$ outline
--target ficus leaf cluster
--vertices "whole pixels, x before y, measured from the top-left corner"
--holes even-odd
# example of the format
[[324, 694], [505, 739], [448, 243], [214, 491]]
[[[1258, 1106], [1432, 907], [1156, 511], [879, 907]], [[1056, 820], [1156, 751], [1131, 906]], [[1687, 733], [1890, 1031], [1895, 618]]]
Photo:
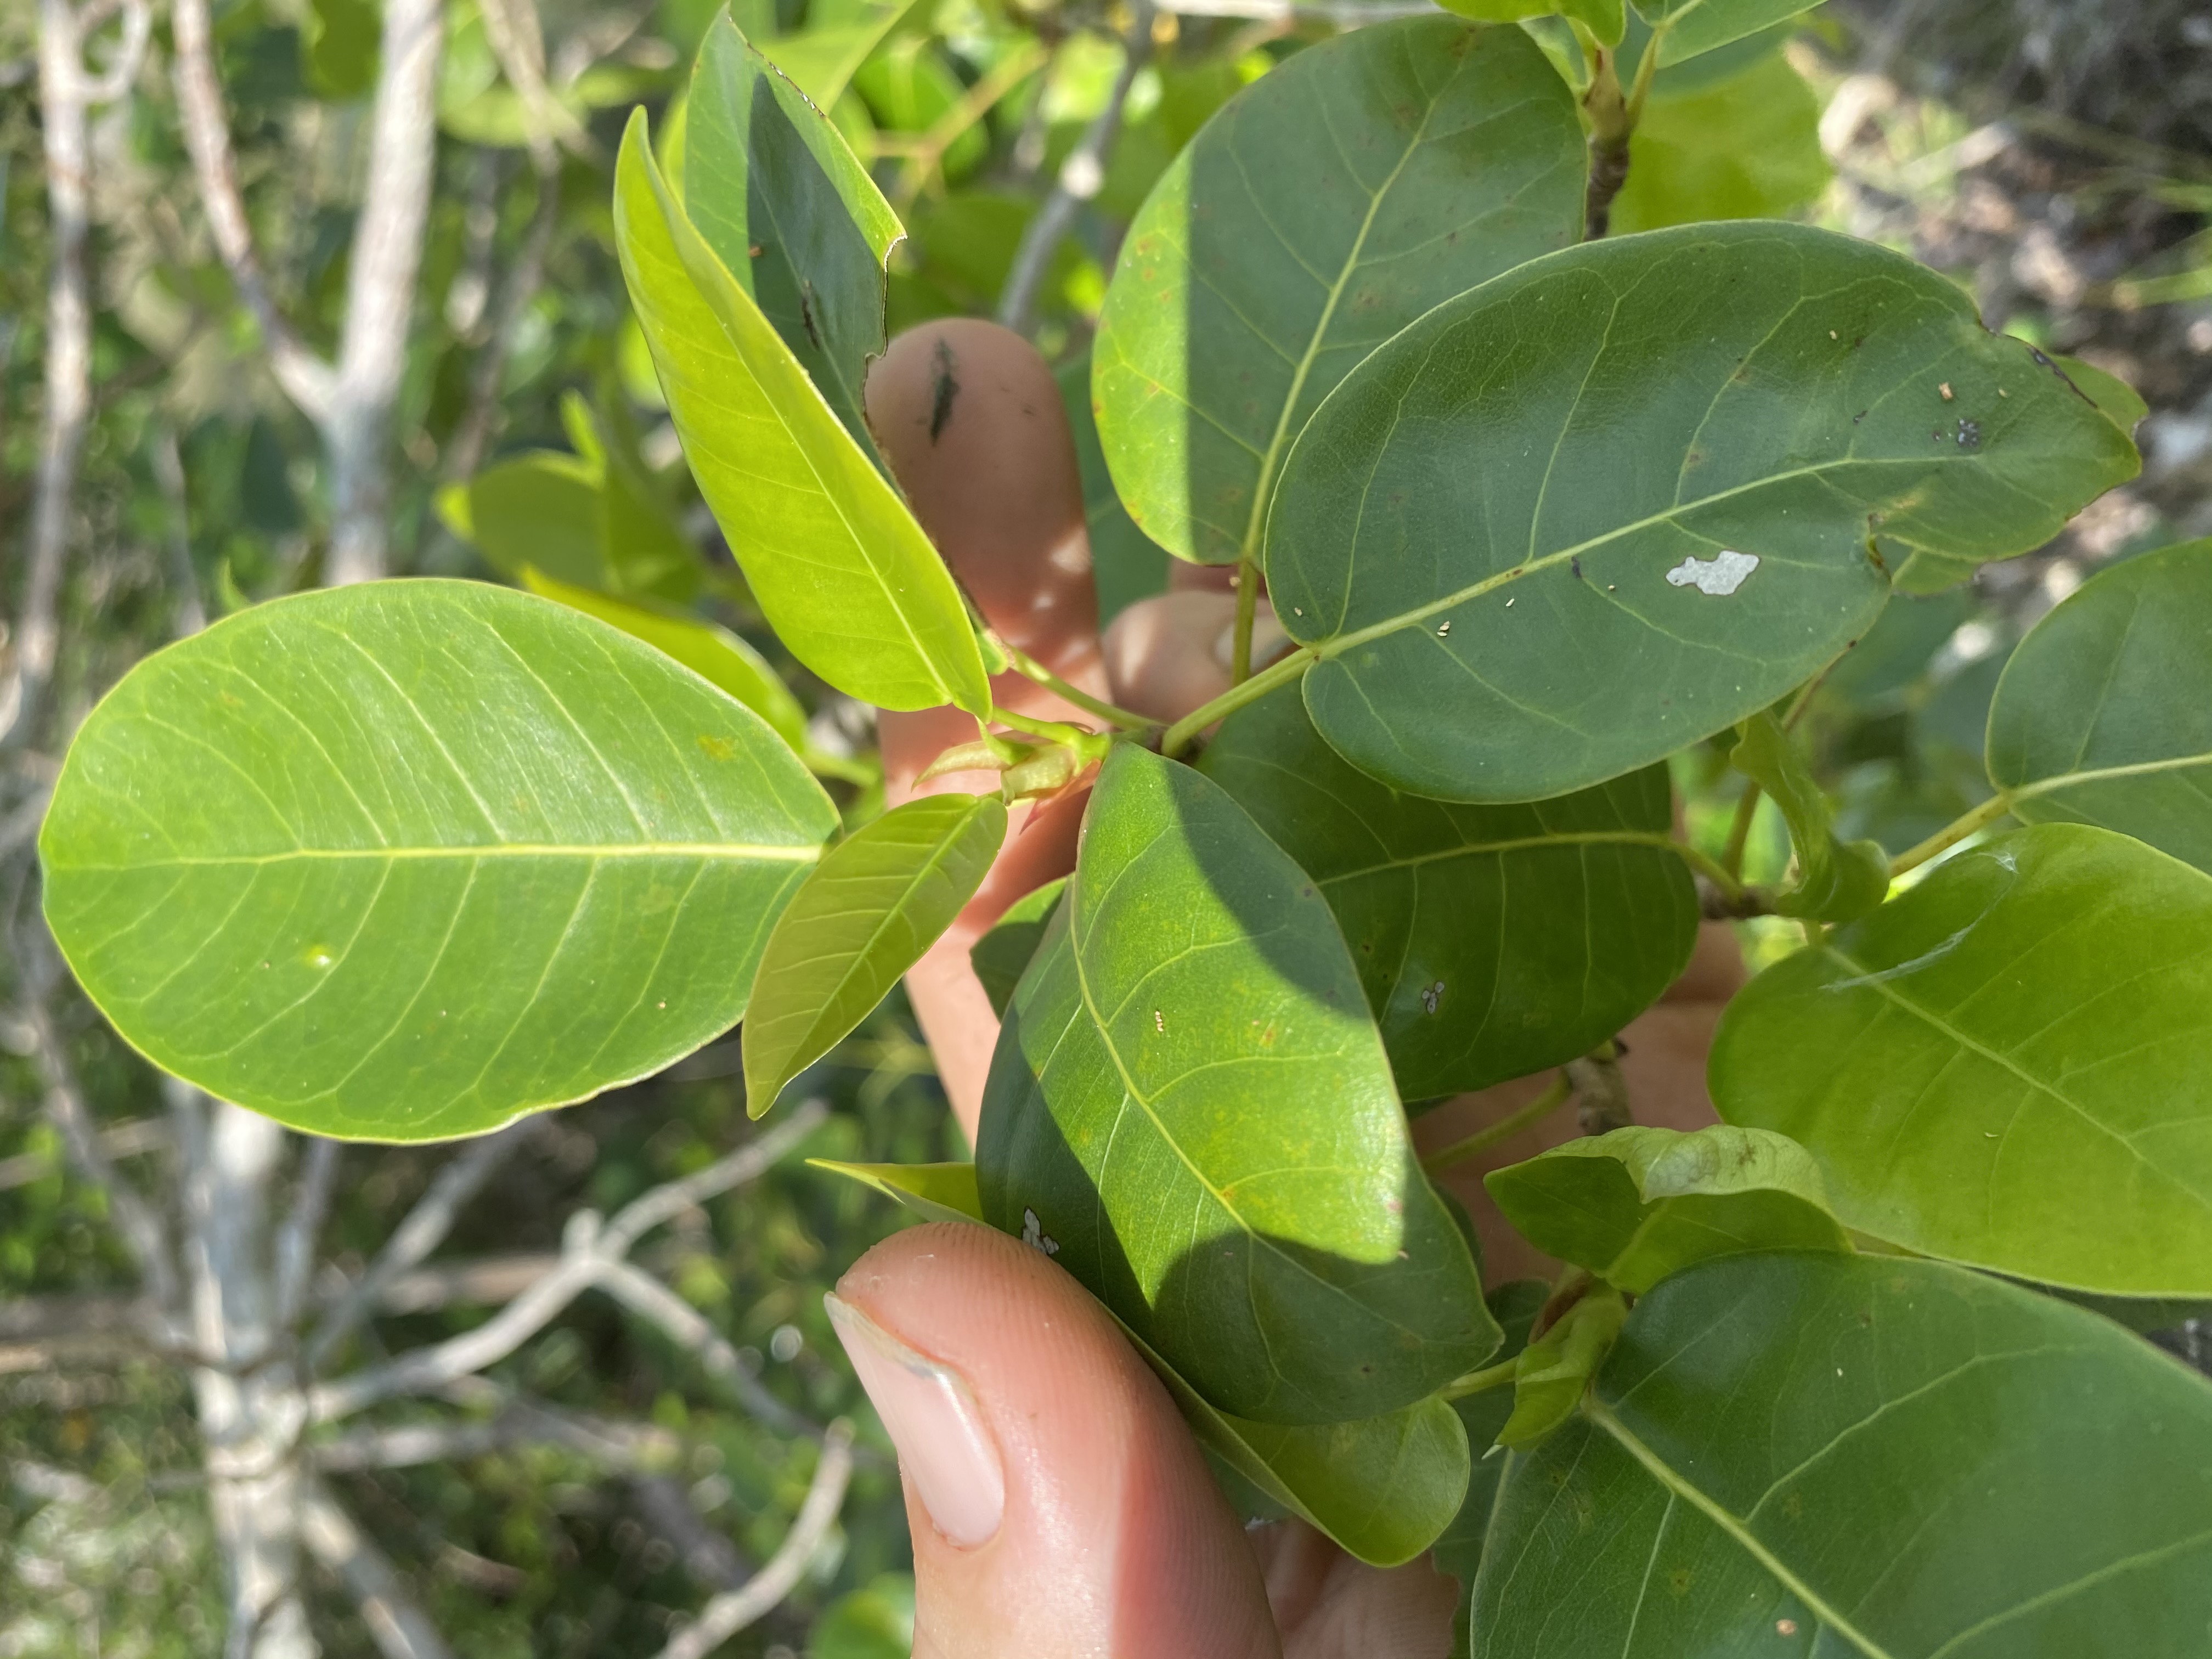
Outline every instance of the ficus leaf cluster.
[[[1003, 1021], [973, 1166], [834, 1166], [916, 1207], [1022, 1236], [1093, 1291], [1160, 1374], [1231, 1488], [1387, 1565], [1436, 1547], [1469, 1584], [1471, 1651], [1487, 1656], [1857, 1654], [1877, 1659], [2195, 1652], [2212, 1617], [2212, 1391], [2069, 1297], [2212, 1298], [2212, 544], [2172, 547], [2099, 574], [2030, 632], [1988, 715], [1989, 803], [1898, 861], [1843, 838], [1794, 732], [1795, 699], [1867, 634], [1890, 600], [2033, 550], [2139, 464], [2115, 397], [1983, 325], [1953, 283], [1883, 248], [1781, 222], [1700, 225], [1583, 241], [1594, 88], [1626, 38], [1646, 68], [1734, 48], [1797, 9], [1766, 0], [1466, 5], [1313, 46], [1226, 103], [1167, 169], [1134, 221], [1105, 299], [1091, 374], [1101, 456], [1129, 519], [1177, 557], [1240, 568], [1237, 684], [1170, 728], [1102, 706], [1097, 731], [1041, 727], [995, 707], [989, 675], [1036, 669], [981, 625], [878, 454], [860, 402], [898, 220], [831, 122], [724, 18], [702, 47], [677, 144], [625, 135], [613, 208], [623, 270], [688, 461], [760, 611], [793, 658], [836, 690], [889, 709], [962, 708], [1006, 794], [924, 797], [844, 832], [794, 698], [750, 647], [663, 607], [672, 594], [608, 513], [673, 534], [618, 454], [483, 476], [448, 511], [481, 518], [502, 489], [546, 491], [567, 551], [513, 558], [528, 592], [441, 580], [380, 584], [256, 606], [143, 663], [83, 724], [42, 835], [47, 915], [73, 969], [120, 1032], [164, 1068], [308, 1132], [389, 1140], [467, 1135], [658, 1070], [740, 1020], [754, 1113], [851, 1031], [972, 898], [1007, 832], [1007, 799], [1091, 782], [1075, 872], [1016, 905], [974, 957]], [[1682, 970], [1704, 908], [1801, 918], [1806, 940], [1728, 1009], [1709, 1078], [1723, 1127], [1595, 1135], [1489, 1178], [1504, 1216], [1571, 1269], [1547, 1297], [1483, 1291], [1474, 1233], [1413, 1152], [1407, 1104], [1554, 1067], [1585, 1066]], [[1677, 837], [1665, 762], [1711, 743], [1783, 809], [1796, 872], [1765, 892]], [[1559, 13], [1588, 58], [1571, 86], [1525, 17]], [[1288, 646], [1251, 660], [1262, 577]]]

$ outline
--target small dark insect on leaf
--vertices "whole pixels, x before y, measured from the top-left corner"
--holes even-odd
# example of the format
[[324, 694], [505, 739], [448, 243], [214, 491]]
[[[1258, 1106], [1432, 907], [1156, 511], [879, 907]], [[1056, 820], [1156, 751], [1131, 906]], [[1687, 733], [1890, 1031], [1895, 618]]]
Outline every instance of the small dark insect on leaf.
[[935, 345], [933, 379], [933, 400], [929, 434], [933, 446], [937, 442], [951, 414], [953, 404], [961, 389], [959, 383], [954, 377], [955, 358], [948, 342], [940, 337]]
[[801, 320], [810, 342], [819, 350], [823, 345], [815, 320], [813, 310], [813, 290], [811, 281], [802, 280], [800, 297]]
[[1573, 578], [1577, 580], [1583, 580], [1583, 574], [1578, 556], [1572, 556], [1571, 560], [1571, 573]]
[[1958, 422], [1957, 443], [1961, 448], [1978, 448], [1981, 443], [1981, 423], [1978, 421], [1962, 418]]

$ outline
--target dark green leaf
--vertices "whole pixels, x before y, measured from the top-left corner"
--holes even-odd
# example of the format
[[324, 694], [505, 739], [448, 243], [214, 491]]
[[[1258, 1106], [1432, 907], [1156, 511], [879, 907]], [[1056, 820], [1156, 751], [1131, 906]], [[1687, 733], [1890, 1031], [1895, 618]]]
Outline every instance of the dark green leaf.
[[614, 219], [625, 277], [694, 475], [769, 623], [799, 659], [843, 692], [885, 708], [914, 709], [951, 703], [981, 715], [991, 707], [988, 684], [972, 627], [957, 585], [902, 501], [842, 426], [752, 298], [726, 270], [668, 193], [652, 157], [641, 112], [626, 130], [617, 170]]
[[1571, 797], [1526, 805], [1469, 808], [1398, 793], [1348, 765], [1320, 739], [1294, 690], [1285, 688], [1231, 715], [1206, 750], [1201, 766], [1319, 885], [1338, 921], [1382, 1030], [1401, 1096], [1425, 1100], [1527, 1074], [1589, 1052], [1654, 1002], [1684, 967], [1694, 944], [1699, 911], [1693, 884], [1670, 838], [1670, 790], [1664, 767], [1654, 767]]
[[1121, 248], [1094, 347], [1093, 392], [1112, 477], [1139, 527], [1176, 556], [1212, 563], [1257, 556], [1267, 495], [1293, 439], [1328, 392], [1371, 349], [1441, 300], [1576, 238], [1582, 219], [1584, 143], [1571, 98], [1535, 46], [1516, 29], [1474, 29], [1443, 17], [1376, 24], [1302, 51], [1229, 102], [1177, 158], [1146, 202]]
[[1171, 556], [1137, 526], [1121, 501], [1107, 467], [1090, 398], [1091, 360], [1088, 352], [1055, 370], [1074, 443], [1083, 487], [1086, 528], [1102, 629], [1134, 601], [1166, 591]]
[[2212, 539], [2184, 544], [2128, 560], [2094, 576], [2031, 629], [2008, 661], [1990, 712], [1986, 751], [1989, 775], [2024, 821], [2081, 821], [2125, 832], [2212, 872]]
[[2130, 435], [2148, 413], [2148, 406], [2137, 390], [2117, 375], [2078, 358], [2060, 355], [2051, 361], [2109, 418]]
[[894, 212], [833, 126], [779, 69], [750, 45], [725, 12], [702, 41], [686, 106], [683, 208], [720, 264], [759, 306], [861, 449], [875, 454], [864, 416], [862, 388], [868, 361], [884, 349], [884, 261], [902, 233]]
[[2094, 1315], [1936, 1262], [1782, 1253], [1709, 1263], [1669, 1280], [1637, 1305], [1583, 1414], [1510, 1468], [1475, 1597], [1475, 1654], [1492, 1659], [1758, 1659], [1790, 1654], [1850, 1659], [2086, 1659], [2197, 1652], [2212, 1612], [2212, 1389], [2166, 1357]]
[[1773, 909], [1779, 915], [1832, 921], [1851, 920], [1873, 909], [1887, 895], [1890, 879], [1887, 856], [1879, 843], [1869, 841], [1844, 843], [1833, 833], [1833, 808], [1778, 720], [1763, 709], [1743, 722], [1729, 759], [1735, 767], [1756, 781], [1774, 800], [1785, 818], [1796, 858], [1796, 884], [1773, 899]]
[[1545, 1437], [1574, 1416], [1620, 1330], [1627, 1311], [1624, 1297], [1609, 1287], [1595, 1285], [1571, 1304], [1547, 1332], [1529, 1343], [1516, 1359], [1511, 1410], [1496, 1443], [1508, 1448], [1525, 1448]]
[[2212, 1295], [2212, 878], [2123, 836], [2081, 826], [2052, 823], [2017, 831], [1955, 856], [1870, 916], [1769, 969], [1738, 996], [1723, 1017], [1710, 1066], [1712, 1096], [1728, 1121], [1782, 1132], [1807, 1146], [1820, 1163], [1832, 1207], [1848, 1226], [1911, 1249], [2045, 1282], [2123, 1296]]
[[1064, 878], [1050, 882], [1015, 901], [992, 927], [970, 949], [970, 962], [996, 1014], [1003, 1018], [1021, 977], [1033, 958], [1059, 905], [1065, 885]]
[[726, 1028], [743, 1013], [763, 940], [837, 820], [823, 793], [760, 718], [650, 647], [576, 611], [489, 585], [420, 580], [313, 592], [254, 607], [139, 664], [87, 720], [70, 750], [41, 838], [48, 919], [79, 980], [126, 1038], [166, 1070], [306, 1131], [343, 1138], [422, 1140], [471, 1133], [653, 1072]]
[[1536, 261], [1437, 307], [1364, 360], [1314, 416], [1288, 462], [1269, 521], [1267, 579], [1283, 625], [1320, 659], [1304, 677], [1304, 697], [1324, 738], [1365, 772], [1425, 796], [1468, 800], [1540, 799], [1644, 765], [1773, 702], [1871, 625], [1903, 550], [1930, 543], [1959, 557], [1999, 558], [2041, 544], [2075, 509], [2139, 465], [2125, 436], [2017, 342], [1990, 336], [1949, 281], [1881, 248], [1808, 228], [1761, 224], [1689, 228], [1590, 244]]
[[984, 1101], [977, 1160], [986, 1218], [1007, 1231], [1030, 1231], [1217, 1407], [1261, 1421], [1320, 1423], [1378, 1415], [1415, 1402], [1480, 1361], [1497, 1344], [1467, 1243], [1419, 1169], [1383, 1050], [1337, 927], [1320, 892], [1215, 784], [1133, 745], [1117, 745], [1094, 789], [1076, 873], [1004, 1023]]
[[[1501, 1455], [1474, 1458], [1468, 1489], [1458, 1514], [1433, 1546], [1432, 1558], [1437, 1570], [1457, 1579], [1460, 1589], [1450, 1659], [1469, 1659], [1468, 1624], [1473, 1593], [1489, 1528], [1497, 1492], [1507, 1461]], [[1497, 1363], [1516, 1358], [1525, 1346], [1534, 1322], [1548, 1298], [1549, 1287], [1539, 1280], [1516, 1280], [1491, 1291], [1486, 1302], [1505, 1336], [1495, 1358]], [[1493, 1447], [1511, 1411], [1514, 1399], [1510, 1389], [1499, 1389], [1461, 1397], [1452, 1402], [1465, 1431], [1470, 1449]]]
[[763, 1115], [785, 1085], [853, 1030], [952, 922], [979, 887], [1004, 841], [1007, 812], [1000, 798], [951, 793], [919, 797], [878, 817], [825, 854], [797, 890], [769, 936], [742, 1037], [748, 1114]]
[[1488, 1174], [1485, 1184], [1510, 1223], [1541, 1251], [1578, 1266], [1626, 1292], [1642, 1294], [1672, 1273], [1708, 1257], [1776, 1249], [1849, 1249], [1849, 1240], [1828, 1208], [1820, 1170], [1808, 1152], [1785, 1137], [1759, 1130], [1717, 1126], [1691, 1133], [1648, 1127], [1632, 1127], [1565, 1143], [1531, 1160]]

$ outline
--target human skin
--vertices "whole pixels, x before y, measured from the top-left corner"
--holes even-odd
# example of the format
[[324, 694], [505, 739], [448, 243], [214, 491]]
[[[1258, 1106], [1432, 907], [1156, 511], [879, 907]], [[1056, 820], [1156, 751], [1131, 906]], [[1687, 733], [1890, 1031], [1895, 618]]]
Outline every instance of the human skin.
[[[928, 1659], [1439, 1659], [1449, 1651], [1455, 1586], [1425, 1559], [1388, 1571], [1364, 1566], [1298, 1521], [1246, 1530], [1230, 1509], [1164, 1389], [1085, 1291], [1042, 1255], [985, 1228], [933, 1225], [903, 1231], [867, 1253], [840, 1283], [832, 1316], [900, 1449], [917, 1572], [916, 1656]], [[1130, 606], [1099, 636], [1079, 473], [1055, 380], [1028, 343], [987, 322], [948, 319], [896, 339], [867, 383], [867, 418], [919, 518], [991, 625], [1072, 684], [1158, 720], [1177, 719], [1225, 690], [1235, 599], [1224, 571], [1177, 565], [1170, 592]], [[998, 1023], [969, 963], [969, 949], [1015, 898], [1072, 868], [1085, 793], [1013, 809], [1006, 848], [973, 901], [906, 979], [951, 1106], [972, 1145]], [[1623, 1070], [1638, 1121], [1692, 1129], [1715, 1121], [1704, 1086], [1705, 1056], [1720, 1008], [1742, 980], [1733, 938], [1714, 924], [1676, 987], [1624, 1032]], [[1480, 1182], [1485, 1171], [1531, 1157], [1577, 1133], [1571, 1112], [1560, 1112], [1453, 1169], [1443, 1180], [1474, 1216], [1490, 1283], [1559, 1271], [1506, 1226]], [[889, 799], [997, 787], [989, 773], [915, 780], [938, 753], [977, 735], [970, 716], [943, 709], [878, 716]], [[1425, 1152], [1453, 1143], [1530, 1101], [1549, 1079], [1537, 1077], [1457, 1097], [1415, 1121], [1415, 1142]], [[1001, 707], [1087, 724], [1089, 717], [1017, 674], [994, 686]], [[1280, 638], [1263, 599], [1258, 641]]]

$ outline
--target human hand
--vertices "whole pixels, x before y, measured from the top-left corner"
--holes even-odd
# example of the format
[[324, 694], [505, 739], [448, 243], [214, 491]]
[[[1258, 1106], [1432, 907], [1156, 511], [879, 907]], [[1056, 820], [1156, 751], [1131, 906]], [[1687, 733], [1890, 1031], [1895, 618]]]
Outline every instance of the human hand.
[[[957, 1659], [1280, 1655], [1295, 1659], [1439, 1659], [1449, 1651], [1455, 1587], [1425, 1559], [1388, 1571], [1360, 1565], [1301, 1522], [1241, 1528], [1165, 1391], [1090, 1295], [1042, 1255], [981, 1227], [928, 1226], [898, 1233], [856, 1263], [830, 1304], [834, 1322], [901, 1455], [919, 1580], [916, 1655]], [[1078, 467], [1055, 381], [1028, 343], [986, 322], [926, 324], [896, 340], [867, 386], [868, 417], [917, 514], [989, 622], [1009, 641], [1079, 689], [1166, 721], [1226, 690], [1236, 600], [1224, 573], [1177, 564], [1170, 592], [1128, 608], [1100, 638]], [[1073, 867], [1084, 795], [1014, 808], [1005, 849], [975, 897], [907, 978], [908, 993], [954, 1110], [972, 1143], [998, 1024], [969, 962], [969, 949], [1015, 898]], [[1731, 937], [1713, 927], [1680, 984], [1625, 1033], [1624, 1071], [1640, 1121], [1690, 1128], [1714, 1121], [1704, 1090], [1704, 1056], [1719, 1008], [1741, 977]], [[1492, 1283], [1559, 1270], [1506, 1226], [1480, 1182], [1483, 1171], [1532, 1156], [1576, 1132], [1571, 1115], [1559, 1114], [1452, 1170], [1446, 1181], [1475, 1217]], [[879, 716], [889, 796], [996, 787], [988, 773], [915, 780], [937, 754], [975, 735], [970, 716], [944, 709]], [[1525, 1103], [1544, 1080], [1529, 1079], [1454, 1100], [1415, 1124], [1423, 1150], [1449, 1144]], [[1087, 718], [1032, 682], [1010, 673], [994, 686], [1002, 708], [1084, 724]], [[1263, 599], [1255, 659], [1282, 637]]]

